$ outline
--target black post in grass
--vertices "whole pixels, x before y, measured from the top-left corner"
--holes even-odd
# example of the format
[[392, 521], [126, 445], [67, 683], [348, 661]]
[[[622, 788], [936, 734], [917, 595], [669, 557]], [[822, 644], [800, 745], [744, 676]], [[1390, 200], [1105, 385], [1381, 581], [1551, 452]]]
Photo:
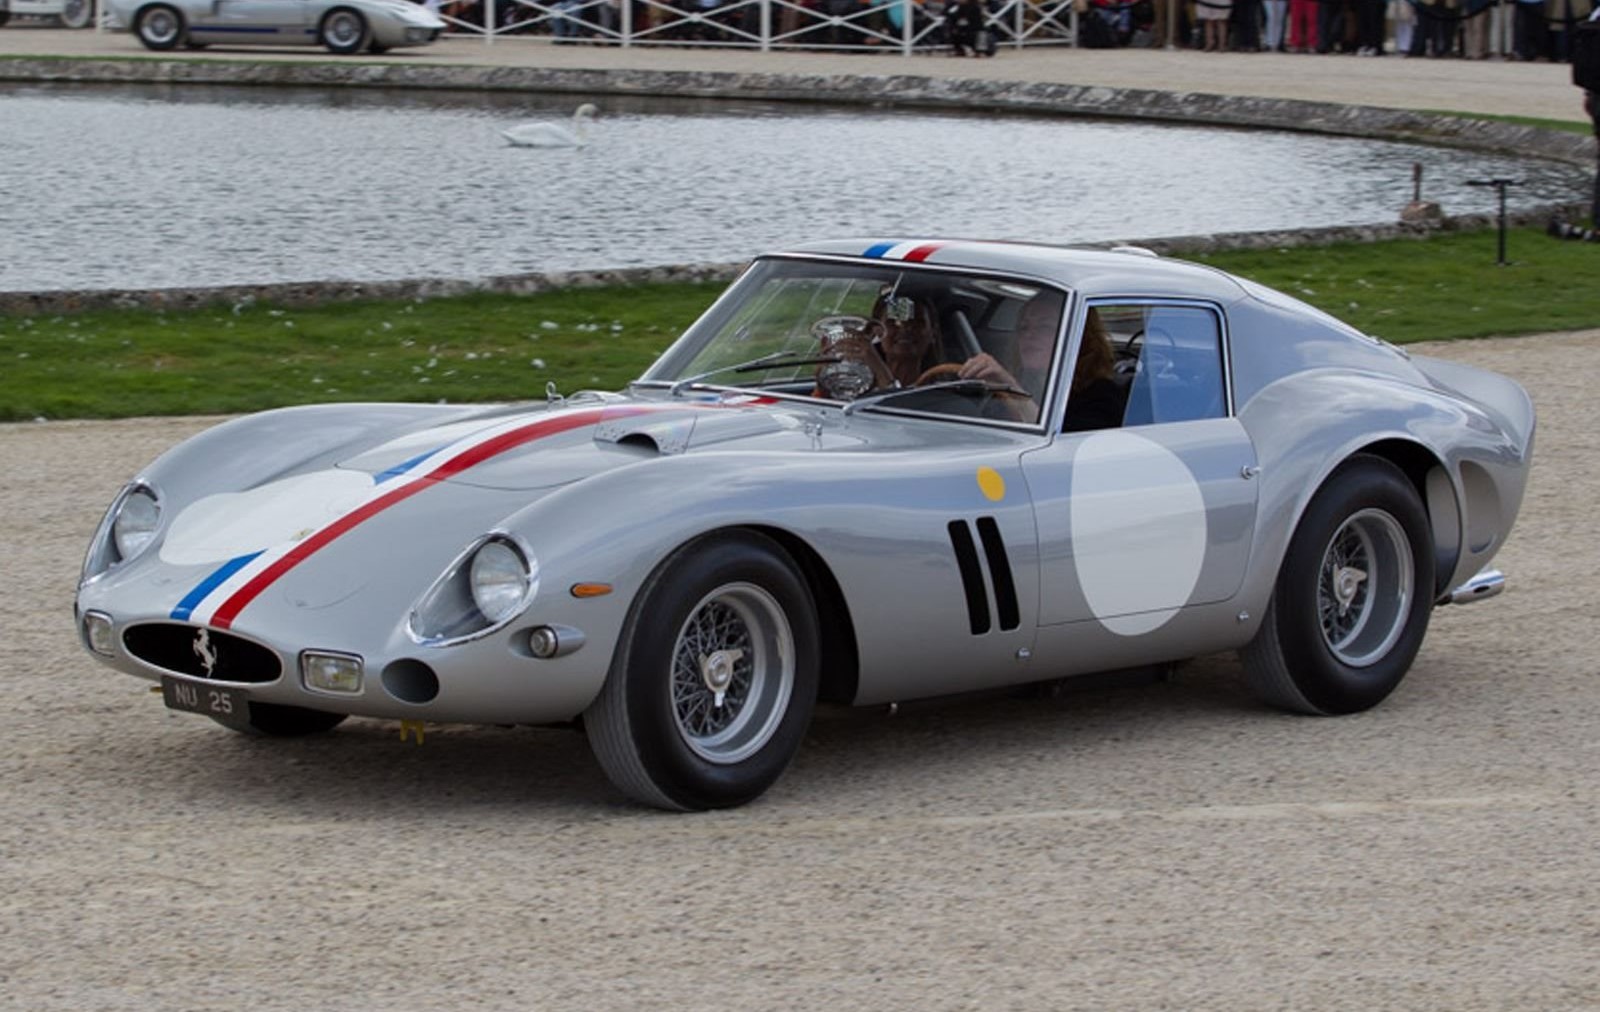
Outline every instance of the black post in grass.
[[1494, 187], [1498, 195], [1498, 248], [1496, 264], [1500, 266], [1507, 266], [1506, 253], [1506, 232], [1507, 228], [1506, 211], [1506, 189], [1510, 186], [1522, 185], [1522, 181], [1505, 178], [1495, 178], [1479, 180], [1467, 180], [1467, 186], [1487, 186]]

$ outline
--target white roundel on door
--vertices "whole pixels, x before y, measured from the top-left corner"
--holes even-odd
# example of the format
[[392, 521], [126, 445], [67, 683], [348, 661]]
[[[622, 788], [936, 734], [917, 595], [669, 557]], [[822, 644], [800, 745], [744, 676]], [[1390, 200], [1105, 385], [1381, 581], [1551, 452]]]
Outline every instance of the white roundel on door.
[[1185, 463], [1167, 448], [1131, 432], [1114, 429], [1085, 437], [1073, 457], [1070, 503], [1072, 550], [1078, 580], [1092, 614], [1108, 629], [1125, 637], [1151, 632], [1170, 620], [1190, 597], [1201, 572], [1208, 540], [1203, 492]]

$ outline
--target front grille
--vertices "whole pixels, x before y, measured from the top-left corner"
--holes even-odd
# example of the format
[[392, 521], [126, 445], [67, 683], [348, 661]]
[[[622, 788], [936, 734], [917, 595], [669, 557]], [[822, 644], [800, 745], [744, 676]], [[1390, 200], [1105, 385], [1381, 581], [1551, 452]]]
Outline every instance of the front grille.
[[147, 623], [128, 627], [123, 634], [124, 645], [130, 654], [153, 667], [169, 672], [219, 681], [243, 683], [265, 683], [277, 680], [282, 675], [282, 662], [276, 653], [260, 645], [228, 633], [176, 623]]

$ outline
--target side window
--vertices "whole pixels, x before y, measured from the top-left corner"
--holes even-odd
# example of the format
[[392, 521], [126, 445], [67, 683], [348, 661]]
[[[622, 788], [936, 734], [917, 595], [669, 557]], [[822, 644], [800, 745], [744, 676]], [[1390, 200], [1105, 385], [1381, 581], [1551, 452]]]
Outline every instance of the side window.
[[[1073, 396], [1084, 402], [1080, 412], [1107, 398], [1113, 388], [1121, 408], [1121, 425], [1126, 427], [1224, 417], [1226, 409], [1220, 318], [1214, 310], [1200, 306], [1157, 304], [1101, 304], [1092, 306], [1079, 365], [1089, 356], [1097, 323], [1111, 349], [1110, 381], [1091, 384], [1075, 376], [1069, 396], [1066, 429], [1074, 430]], [[1103, 423], [1078, 428], [1102, 428]]]

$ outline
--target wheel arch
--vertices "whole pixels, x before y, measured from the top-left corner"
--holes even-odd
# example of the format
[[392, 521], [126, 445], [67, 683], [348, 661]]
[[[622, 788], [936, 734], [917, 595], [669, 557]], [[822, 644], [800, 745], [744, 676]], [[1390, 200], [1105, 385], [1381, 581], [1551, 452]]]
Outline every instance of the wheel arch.
[[1432, 450], [1415, 441], [1399, 438], [1386, 438], [1363, 445], [1341, 460], [1334, 470], [1358, 454], [1377, 457], [1394, 465], [1403, 473], [1422, 499], [1429, 521], [1430, 535], [1434, 548], [1434, 597], [1446, 592], [1461, 551], [1462, 514], [1458, 491], [1446, 465]]
[[145, 14], [155, 8], [165, 8], [171, 10], [178, 17], [182, 31], [187, 32], [190, 23], [190, 19], [183, 5], [175, 0], [148, 0], [142, 2], [133, 10], [128, 24], [130, 30], [136, 31]]
[[325, 10], [317, 22], [318, 31], [320, 35], [330, 20], [338, 14], [345, 13], [356, 15], [366, 25], [370, 36], [371, 28], [371, 18], [357, 7], [346, 3], [342, 3]]
[[750, 525], [730, 530], [747, 530], [767, 536], [781, 546], [795, 564], [812, 595], [822, 636], [819, 646], [821, 667], [818, 697], [823, 702], [850, 704], [856, 697], [859, 679], [859, 657], [853, 621], [840, 585], [822, 556], [799, 535], [781, 528], [763, 525]]
[[[820, 634], [818, 701], [850, 705], [856, 697], [859, 680], [859, 657], [855, 630], [842, 588], [821, 554], [802, 537], [789, 529], [760, 523], [737, 523], [706, 528], [698, 531], [661, 552], [627, 604], [626, 614], [631, 617], [660, 574], [687, 549], [701, 542], [727, 535], [754, 534], [774, 542], [788, 559], [811, 595]], [[620, 642], [611, 649], [609, 671], [621, 647]]]

